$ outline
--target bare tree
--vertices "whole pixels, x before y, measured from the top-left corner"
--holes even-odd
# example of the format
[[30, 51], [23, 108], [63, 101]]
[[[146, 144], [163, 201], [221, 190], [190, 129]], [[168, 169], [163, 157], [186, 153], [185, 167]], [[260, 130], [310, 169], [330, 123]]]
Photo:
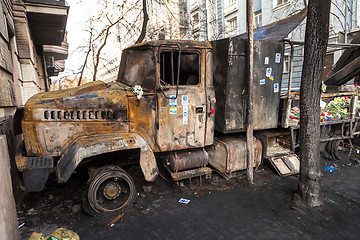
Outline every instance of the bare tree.
[[147, 10], [147, 7], [146, 0], [143, 0], [143, 23], [141, 32], [139, 36], [139, 37], [135, 43], [138, 44], [136, 43], [140, 43], [144, 40], [147, 30], [147, 26], [149, 18]]
[[305, 37], [304, 64], [303, 62], [302, 77], [300, 95], [300, 106], [301, 110], [300, 115], [300, 158], [301, 162], [300, 175], [298, 186], [298, 191], [295, 197], [295, 203], [299, 206], [304, 206], [314, 207], [322, 205], [323, 201], [320, 189], [321, 172], [320, 167], [320, 108], [321, 86], [324, 62], [327, 46], [329, 34], [329, 19], [331, 0], [309, 0]]

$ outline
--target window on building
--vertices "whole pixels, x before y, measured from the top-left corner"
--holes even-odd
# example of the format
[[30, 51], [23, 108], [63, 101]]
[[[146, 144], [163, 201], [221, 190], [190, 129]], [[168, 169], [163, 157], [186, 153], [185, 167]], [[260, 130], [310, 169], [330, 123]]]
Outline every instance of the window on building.
[[237, 17], [235, 17], [227, 21], [227, 29], [228, 27], [227, 32], [229, 34], [233, 34], [237, 32]]
[[255, 28], [260, 28], [262, 25], [262, 13], [261, 9], [255, 12], [254, 13], [254, 22]]
[[[185, 52], [181, 52], [180, 66], [179, 81], [179, 85], [197, 85], [199, 82], [200, 71], [199, 54], [197, 53]], [[179, 51], [165, 51], [160, 53], [160, 80], [162, 85], [177, 85], [178, 67], [178, 63]]]
[[194, 25], [198, 25], [199, 23], [199, 15], [200, 14], [196, 13], [192, 16], [192, 24]]
[[289, 2], [289, 0], [277, 0], [277, 5], [279, 5]]
[[290, 55], [286, 54], [284, 55], [283, 66], [283, 73], [288, 73], [290, 70]]

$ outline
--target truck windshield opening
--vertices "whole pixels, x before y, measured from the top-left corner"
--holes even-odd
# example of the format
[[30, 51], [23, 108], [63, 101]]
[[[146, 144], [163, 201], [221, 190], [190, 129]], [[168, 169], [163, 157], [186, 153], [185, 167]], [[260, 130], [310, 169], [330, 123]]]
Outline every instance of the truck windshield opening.
[[[181, 52], [180, 67], [179, 81], [179, 85], [195, 85], [199, 84], [199, 79], [200, 74], [199, 69], [200, 69], [199, 62], [199, 53]], [[160, 79], [162, 85], [177, 85], [178, 61], [179, 53], [175, 51], [165, 51], [160, 53]]]

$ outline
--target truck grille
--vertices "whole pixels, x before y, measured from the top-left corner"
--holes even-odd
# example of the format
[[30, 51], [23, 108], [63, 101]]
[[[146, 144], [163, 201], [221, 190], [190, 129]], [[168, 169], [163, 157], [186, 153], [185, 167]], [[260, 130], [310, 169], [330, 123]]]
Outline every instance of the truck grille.
[[127, 119], [127, 111], [125, 110], [43, 110], [43, 115], [41, 120], [48, 121], [92, 121], [113, 120], [119, 120], [126, 121]]

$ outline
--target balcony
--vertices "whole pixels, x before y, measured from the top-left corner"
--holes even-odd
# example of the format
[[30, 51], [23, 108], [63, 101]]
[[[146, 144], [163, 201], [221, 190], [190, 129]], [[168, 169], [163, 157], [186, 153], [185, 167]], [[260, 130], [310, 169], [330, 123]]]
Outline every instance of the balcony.
[[64, 39], [65, 31], [69, 8], [66, 4], [66, 0], [26, 0], [25, 3], [26, 10], [26, 14], [31, 32], [32, 32], [34, 43], [37, 45], [56, 45], [60, 46]]

